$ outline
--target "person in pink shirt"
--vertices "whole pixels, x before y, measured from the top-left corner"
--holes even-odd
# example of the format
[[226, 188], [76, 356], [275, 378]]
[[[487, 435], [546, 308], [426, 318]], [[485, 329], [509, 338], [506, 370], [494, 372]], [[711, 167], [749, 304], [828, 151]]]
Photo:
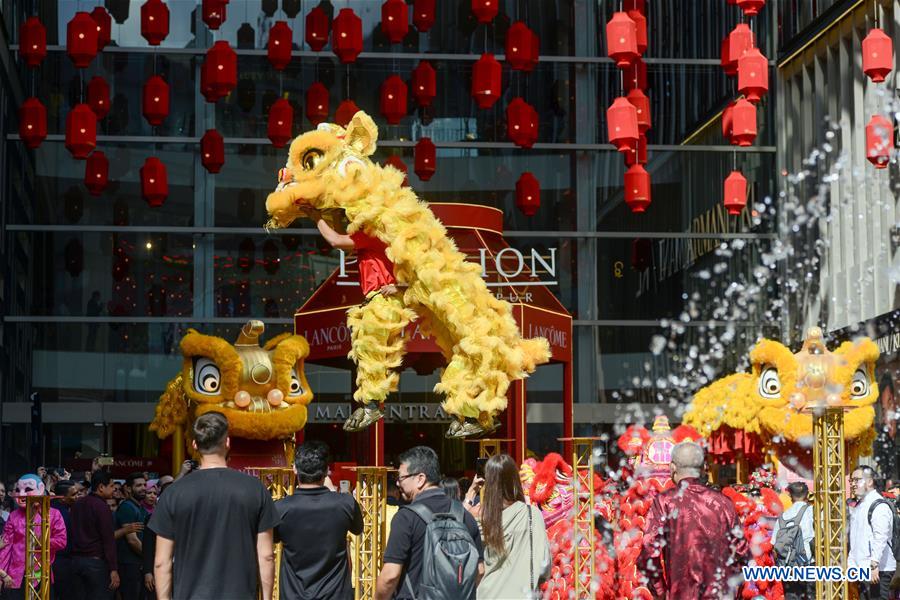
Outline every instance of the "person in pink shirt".
[[[26, 598], [25, 579], [26, 514], [25, 496], [45, 495], [45, 485], [37, 474], [29, 474], [21, 477], [17, 482], [12, 494], [17, 504], [17, 509], [11, 513], [3, 531], [2, 548], [0, 548], [0, 580], [6, 598], [15, 599]], [[50, 565], [40, 565], [41, 569], [46, 568], [49, 573], [57, 551], [64, 549], [67, 541], [67, 534], [63, 517], [57, 509], [50, 508]], [[40, 524], [40, 515], [36, 515], [36, 522]]]

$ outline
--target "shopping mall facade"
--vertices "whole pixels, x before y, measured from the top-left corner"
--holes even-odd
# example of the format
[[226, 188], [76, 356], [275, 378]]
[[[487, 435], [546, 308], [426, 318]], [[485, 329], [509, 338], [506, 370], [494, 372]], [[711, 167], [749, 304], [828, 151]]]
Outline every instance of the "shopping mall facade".
[[[373, 115], [380, 128], [377, 161], [397, 156], [410, 166], [409, 184], [427, 202], [479, 204], [503, 210], [503, 239], [526, 263], [539, 256], [543, 283], [572, 317], [574, 432], [608, 436], [620, 425], [664, 412], [677, 421], [680, 407], [703, 381], [744, 368], [749, 347], [762, 335], [796, 346], [807, 326], [820, 323], [837, 341], [869, 328], [882, 349], [878, 380], [900, 380], [896, 334], [897, 290], [896, 161], [877, 173], [865, 160], [864, 124], [894, 88], [894, 75], [878, 88], [860, 72], [860, 40], [876, 22], [892, 37], [898, 30], [899, 2], [869, 0], [771, 1], [750, 21], [759, 48], [769, 60], [769, 91], [758, 106], [758, 134], [750, 147], [732, 146], [722, 135], [721, 112], [738, 93], [720, 65], [720, 42], [743, 18], [728, 2], [648, 2], [647, 92], [652, 114], [647, 168], [652, 178], [652, 202], [645, 214], [633, 214], [623, 199], [623, 158], [607, 141], [606, 108], [623, 92], [619, 69], [606, 56], [604, 27], [618, 0], [505, 0], [491, 25], [477, 23], [468, 0], [438, 0], [435, 24], [426, 34], [412, 28], [401, 44], [390, 45], [381, 30], [380, 1], [343, 2], [231, 0], [224, 24], [215, 33], [203, 22], [198, 2], [169, 0], [171, 31], [156, 49], [140, 35], [140, 1], [108, 0], [112, 41], [86, 69], [76, 69], [65, 51], [66, 26], [77, 10], [91, 11], [101, 0], [2, 0], [0, 18], [0, 144], [2, 348], [0, 352], [1, 476], [23, 471], [34, 459], [51, 466], [107, 452], [135, 466], [168, 468], [159, 441], [147, 430], [158, 396], [181, 367], [179, 341], [189, 328], [234, 340], [241, 325], [253, 317], [266, 322], [266, 337], [294, 329], [294, 313], [342, 263], [309, 222], [268, 234], [264, 202], [287, 155], [267, 138], [268, 108], [281, 96], [295, 105], [294, 135], [312, 126], [305, 116], [304, 93], [316, 81], [329, 88], [330, 116], [345, 97]], [[407, 370], [386, 425], [387, 454], [424, 440], [440, 449], [449, 471], [466, 468], [466, 446], [441, 439], [445, 424], [432, 388], [438, 375]], [[84, 164], [65, 149], [65, 118], [95, 75], [110, 84], [111, 111], [98, 125], [98, 147], [110, 158], [109, 185], [96, 197], [84, 187]], [[481, 110], [469, 94], [473, 63], [486, 51], [503, 57], [506, 30], [513, 21], [523, 20], [540, 39], [540, 60], [530, 74], [503, 67], [501, 101]], [[350, 370], [308, 363], [307, 378], [316, 395], [306, 436], [328, 439], [341, 460], [364, 460], [339, 429], [352, 394]], [[558, 448], [563, 429], [563, 366], [542, 366], [528, 384], [527, 446], [539, 454]], [[305, 15], [317, 5], [332, 15], [349, 6], [363, 21], [363, 49], [355, 63], [342, 64], [328, 46], [316, 53], [304, 41]], [[415, 108], [393, 126], [379, 114], [379, 86], [393, 73], [405, 79], [423, 58], [437, 70], [437, 94], [431, 107]], [[201, 95], [200, 69], [208, 47], [224, 39], [237, 52], [238, 88], [214, 104]], [[539, 116], [538, 142], [525, 150], [508, 141], [504, 106], [518, 95], [535, 107]], [[19, 138], [18, 108], [29, 95], [40, 98], [48, 110], [48, 138], [34, 151]], [[46, 25], [48, 55], [38, 70], [28, 70], [18, 54], [19, 25], [34, 14]], [[141, 86], [155, 73], [171, 84], [171, 112], [161, 125], [151, 126], [141, 113]], [[150, 207], [141, 196], [140, 167], [152, 155], [168, 168], [168, 195], [161, 207]], [[280, 19], [294, 30], [293, 60], [281, 75], [266, 60], [267, 31]], [[748, 207], [736, 218], [722, 208], [722, 181], [736, 167], [748, 178]], [[201, 164], [199, 138], [214, 127], [225, 139], [225, 165], [212, 175]], [[516, 208], [516, 179], [528, 170], [540, 181], [540, 206], [532, 217]], [[412, 172], [414, 146], [424, 136], [437, 144], [436, 174], [425, 182]]]

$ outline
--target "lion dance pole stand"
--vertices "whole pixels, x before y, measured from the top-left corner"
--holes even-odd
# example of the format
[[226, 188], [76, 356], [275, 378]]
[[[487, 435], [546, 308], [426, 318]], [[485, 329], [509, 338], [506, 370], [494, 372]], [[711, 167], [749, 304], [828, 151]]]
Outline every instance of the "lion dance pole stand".
[[574, 546], [575, 600], [594, 597], [593, 585], [595, 573], [594, 549], [595, 545], [595, 533], [593, 512], [595, 493], [593, 455], [594, 442], [600, 438], [593, 437], [575, 437], [571, 438], [559, 438], [561, 442], [571, 443], [573, 448], [572, 457], [574, 492], [573, 498], [574, 522]]
[[[26, 536], [25, 573], [24, 586], [27, 600], [49, 600], [51, 578], [50, 545], [50, 504], [51, 496], [26, 496]], [[40, 516], [41, 521], [39, 525], [35, 522], [36, 515]], [[34, 528], [39, 528], [37, 534]]]

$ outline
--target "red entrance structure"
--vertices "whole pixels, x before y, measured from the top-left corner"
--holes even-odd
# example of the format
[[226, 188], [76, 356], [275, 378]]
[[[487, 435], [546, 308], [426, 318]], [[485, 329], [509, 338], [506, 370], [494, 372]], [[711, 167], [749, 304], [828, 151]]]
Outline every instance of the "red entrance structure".
[[[447, 229], [450, 236], [469, 261], [481, 264], [485, 283], [495, 294], [512, 304], [514, 316], [524, 337], [546, 337], [550, 343], [552, 363], [561, 363], [563, 367], [563, 437], [573, 437], [572, 317], [549, 289], [547, 278], [555, 276], [555, 256], [542, 256], [534, 251], [528, 256], [509, 246], [503, 236], [503, 212], [496, 208], [466, 204], [433, 203], [430, 208]], [[346, 321], [347, 309], [362, 302], [364, 298], [358, 283], [357, 265], [349, 260], [332, 273], [295, 314], [295, 332], [307, 339], [311, 351], [305, 362], [349, 369], [353, 366], [347, 355], [350, 349], [350, 336]], [[518, 380], [511, 386], [509, 406], [505, 414], [504, 430], [498, 436], [510, 439], [508, 451], [520, 464], [526, 457], [527, 380]], [[411, 368], [420, 374], [428, 374], [444, 365], [444, 358], [434, 341], [423, 336], [414, 321], [406, 328], [407, 344], [403, 368]], [[384, 420], [370, 428], [368, 465], [384, 465]]]

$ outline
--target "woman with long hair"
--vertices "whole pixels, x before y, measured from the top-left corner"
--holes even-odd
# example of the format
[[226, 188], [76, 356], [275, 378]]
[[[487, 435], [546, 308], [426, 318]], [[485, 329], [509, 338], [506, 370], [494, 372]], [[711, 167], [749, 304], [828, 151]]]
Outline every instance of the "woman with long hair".
[[537, 508], [526, 503], [516, 463], [509, 455], [502, 454], [491, 457], [486, 463], [482, 502], [481, 524], [485, 555], [485, 574], [477, 589], [478, 599], [536, 598], [539, 581], [548, 576], [551, 568], [549, 543], [542, 515]]

